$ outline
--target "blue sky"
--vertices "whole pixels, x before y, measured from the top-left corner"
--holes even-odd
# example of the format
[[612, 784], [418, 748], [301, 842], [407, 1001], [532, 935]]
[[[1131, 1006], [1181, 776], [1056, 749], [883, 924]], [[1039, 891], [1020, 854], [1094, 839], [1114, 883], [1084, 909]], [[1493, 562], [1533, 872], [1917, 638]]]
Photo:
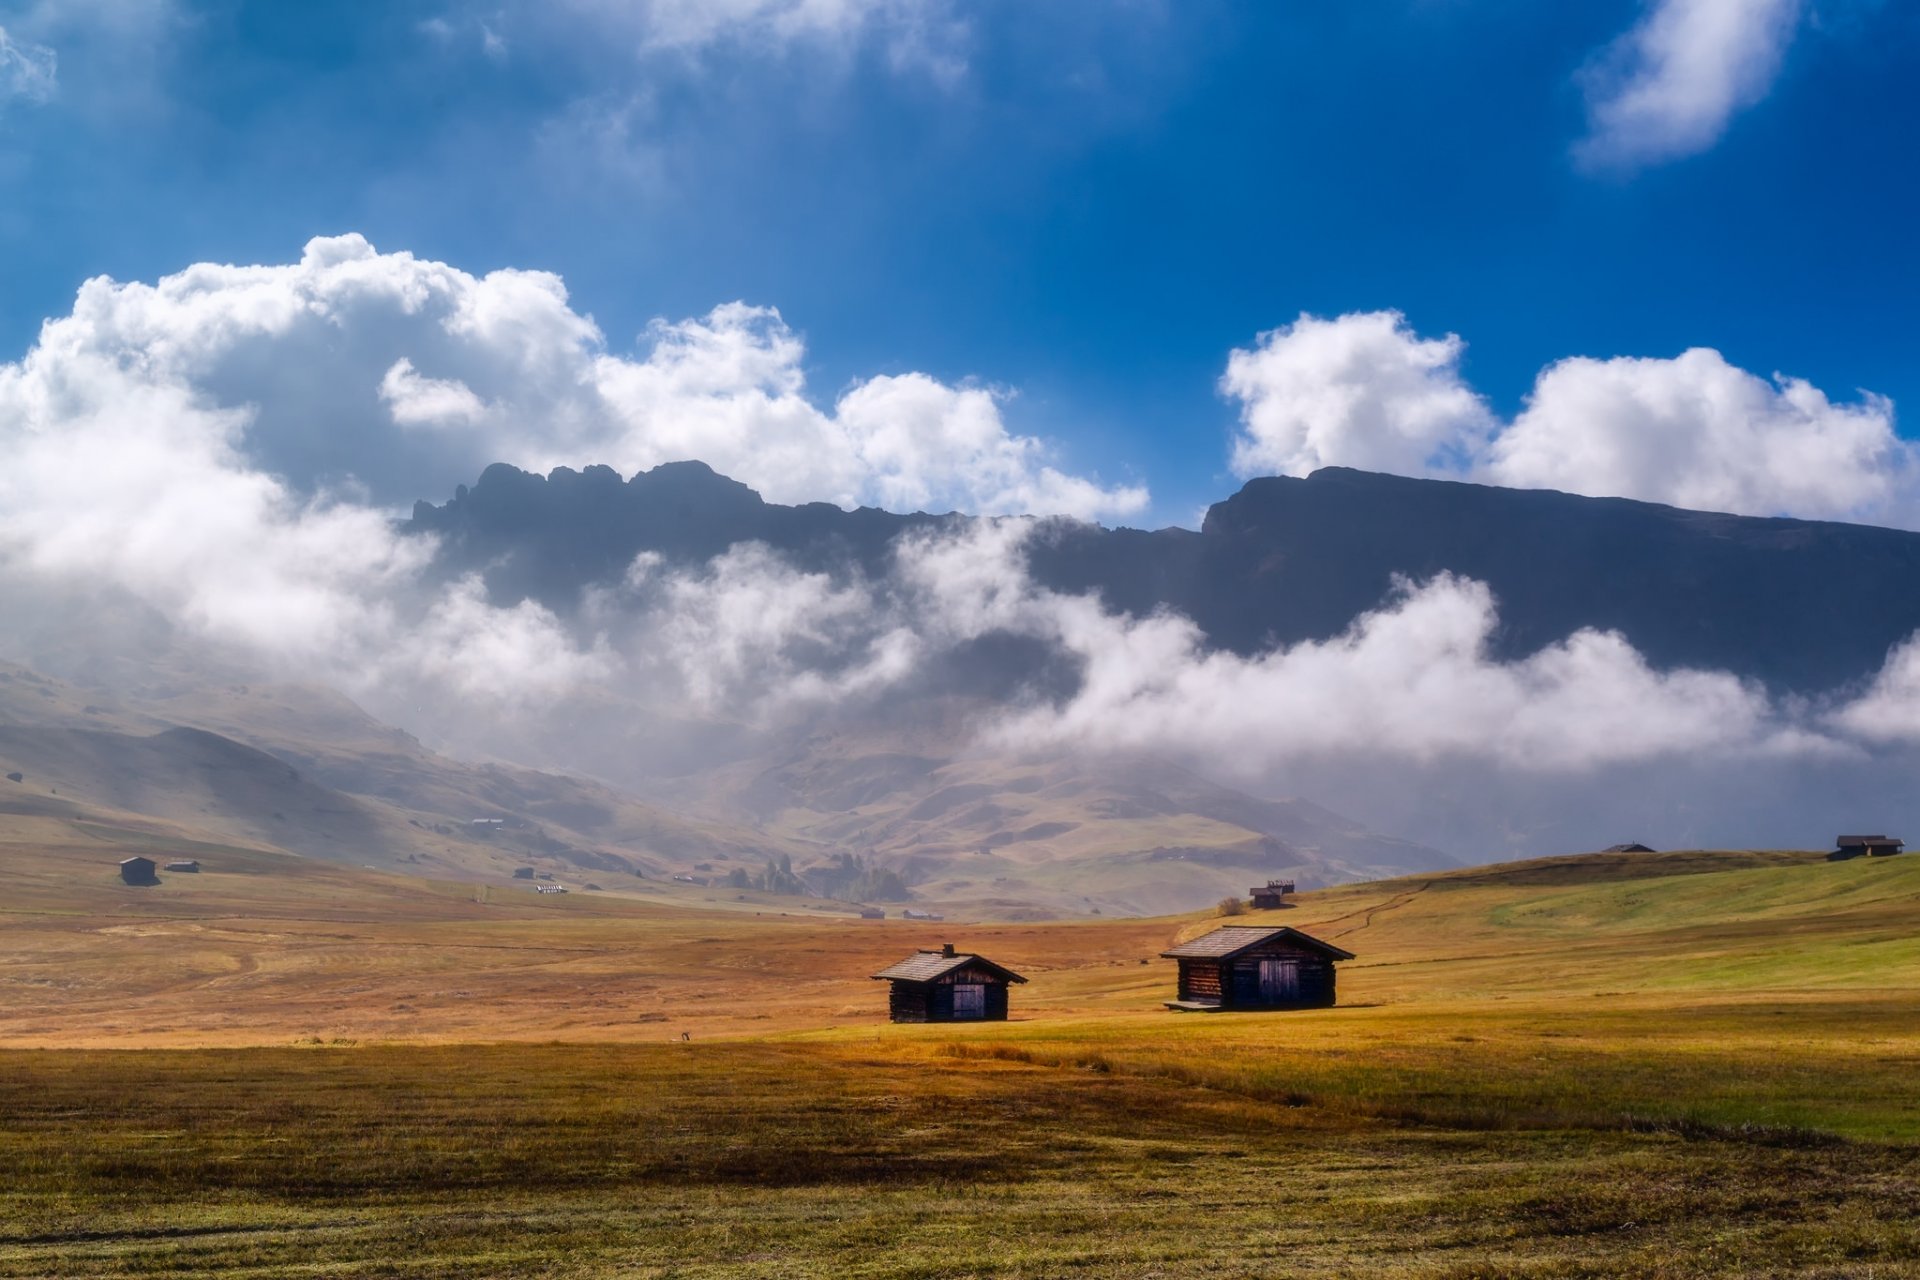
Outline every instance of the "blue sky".
[[1500, 0], [1350, 0], [1032, 5], [732, 0], [706, 13], [664, 0], [476, 5], [0, 1], [9, 54], [0, 57], [0, 360], [20, 359], [46, 317], [67, 314], [82, 279], [152, 280], [196, 262], [295, 262], [309, 237], [349, 232], [477, 274], [506, 266], [554, 271], [619, 351], [657, 317], [680, 320], [734, 299], [775, 308], [805, 338], [807, 386], [822, 401], [861, 379], [913, 371], [1018, 390], [1002, 407], [1010, 430], [1051, 441], [1063, 469], [1152, 490], [1138, 524], [1180, 520], [1239, 485], [1229, 455], [1242, 407], [1217, 389], [1230, 352], [1301, 316], [1399, 310], [1408, 334], [1465, 339], [1453, 367], [1501, 421], [1518, 414], [1542, 367], [1569, 356], [1670, 358], [1704, 345], [1738, 370], [1803, 378], [1838, 403], [1876, 392], [1902, 437], [1919, 396], [1920, 258], [1911, 228], [1920, 187], [1920, 12], [1889, 3], [1673, 0], [1779, 28], [1722, 124], [1678, 145], [1596, 158], [1587, 139], [1622, 39], [1657, 16], [1658, 5]]

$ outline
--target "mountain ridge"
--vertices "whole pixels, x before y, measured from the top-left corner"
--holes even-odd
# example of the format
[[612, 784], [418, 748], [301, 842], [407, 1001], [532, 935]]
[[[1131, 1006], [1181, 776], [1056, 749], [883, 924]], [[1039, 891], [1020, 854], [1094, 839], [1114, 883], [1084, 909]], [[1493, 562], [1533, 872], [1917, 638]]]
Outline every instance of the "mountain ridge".
[[[1036, 582], [1059, 592], [1096, 592], [1109, 607], [1138, 617], [1166, 608], [1190, 617], [1215, 648], [1242, 654], [1337, 635], [1386, 598], [1400, 579], [1423, 581], [1445, 572], [1487, 583], [1499, 603], [1501, 626], [1491, 641], [1496, 657], [1522, 657], [1583, 628], [1621, 632], [1657, 667], [1719, 669], [1794, 694], [1818, 694], [1859, 682], [1877, 671], [1892, 646], [1920, 628], [1920, 533], [1843, 523], [1694, 511], [1655, 503], [1324, 468], [1307, 477], [1258, 477], [1209, 509], [1201, 530], [1113, 528], [1055, 520], [1024, 551]], [[557, 469], [544, 478], [497, 463], [445, 505], [418, 503], [404, 530], [438, 538], [443, 573], [479, 572], [500, 604], [532, 597], [562, 613], [577, 607], [583, 589], [617, 581], [637, 554], [653, 552], [676, 564], [697, 564], [743, 542], [763, 542], [803, 569], [880, 573], [903, 532], [965, 528], [978, 517], [772, 504], [699, 462], [667, 463], [623, 481], [611, 468]]]

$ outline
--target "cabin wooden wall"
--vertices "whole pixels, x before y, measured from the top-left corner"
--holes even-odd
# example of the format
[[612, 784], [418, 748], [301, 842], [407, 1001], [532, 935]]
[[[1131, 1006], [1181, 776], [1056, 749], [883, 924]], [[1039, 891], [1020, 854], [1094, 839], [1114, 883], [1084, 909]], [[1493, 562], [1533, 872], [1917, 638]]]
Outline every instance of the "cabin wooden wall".
[[1179, 963], [1179, 983], [1178, 998], [1182, 1000], [1218, 1001], [1223, 999], [1221, 980], [1221, 968], [1218, 962], [1210, 960], [1196, 960], [1180, 959]]
[[[1297, 1008], [1330, 1007], [1336, 1002], [1335, 963], [1323, 953], [1281, 939], [1266, 943], [1234, 957], [1229, 983], [1228, 1006], [1239, 1008]], [[1259, 978], [1260, 962], [1264, 959], [1292, 960], [1298, 964], [1298, 994], [1296, 999], [1269, 1001], [1261, 996]]]
[[1009, 984], [989, 971], [967, 967], [929, 983], [890, 982], [889, 1013], [893, 1022], [953, 1022], [953, 985], [957, 982], [978, 983], [984, 987], [984, 1017], [965, 1021], [1006, 1021], [1009, 1008]]
[[889, 1012], [891, 1021], [905, 1023], [925, 1022], [931, 1020], [928, 996], [930, 988], [926, 984], [895, 981], [890, 983], [889, 1000]]

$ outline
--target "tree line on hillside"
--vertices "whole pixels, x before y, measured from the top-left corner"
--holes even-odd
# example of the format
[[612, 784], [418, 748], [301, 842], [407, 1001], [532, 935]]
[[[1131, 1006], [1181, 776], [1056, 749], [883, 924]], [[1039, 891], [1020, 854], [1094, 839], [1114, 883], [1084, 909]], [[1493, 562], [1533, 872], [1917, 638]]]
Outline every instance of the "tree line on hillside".
[[800, 896], [813, 895], [851, 901], [902, 901], [910, 897], [910, 892], [899, 873], [848, 853], [839, 853], [831, 861], [795, 873], [790, 854], [768, 859], [764, 868], [757, 873], [736, 867], [730, 873], [726, 882], [729, 887]]

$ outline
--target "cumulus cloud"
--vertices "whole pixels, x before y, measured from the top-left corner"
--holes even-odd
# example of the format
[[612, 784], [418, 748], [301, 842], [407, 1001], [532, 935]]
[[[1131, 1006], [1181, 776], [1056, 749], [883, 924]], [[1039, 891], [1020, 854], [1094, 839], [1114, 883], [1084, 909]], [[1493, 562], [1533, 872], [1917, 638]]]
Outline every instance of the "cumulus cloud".
[[536, 469], [600, 461], [627, 472], [696, 457], [782, 501], [948, 505], [989, 512], [1042, 512], [1091, 517], [1140, 510], [1148, 497], [1140, 486], [1107, 486], [1060, 471], [1043, 441], [1009, 431], [999, 391], [906, 373], [858, 381], [824, 408], [807, 394], [804, 342], [773, 308], [726, 303], [703, 317], [654, 323], [635, 352], [613, 352], [591, 318], [573, 311], [563, 282], [549, 273], [498, 269], [481, 277], [404, 253], [379, 253], [359, 235], [314, 239], [297, 263], [242, 267], [202, 263], [152, 284], [95, 279], [83, 286], [72, 314], [50, 322], [29, 363], [51, 382], [70, 366], [128, 364], [144, 383], [208, 408], [246, 412], [227, 442], [237, 455], [304, 492], [352, 482], [393, 503], [433, 493], [497, 460]]
[[[562, 282], [546, 273], [499, 271], [480, 278], [347, 236], [313, 241], [298, 263], [270, 266], [199, 265], [151, 284], [91, 280], [20, 361], [0, 366], [0, 575], [15, 587], [72, 585], [125, 594], [188, 635], [301, 677], [335, 681], [366, 695], [385, 688], [519, 707], [652, 670], [634, 646], [529, 603], [496, 609], [477, 580], [437, 581], [431, 543], [395, 533], [386, 502], [441, 490], [495, 458], [537, 466], [602, 459], [629, 469], [698, 456], [762, 486], [774, 500], [925, 502], [1014, 510], [1096, 511], [1143, 504], [1143, 490], [1109, 490], [1051, 467], [1040, 442], [1007, 431], [1000, 392], [903, 374], [856, 383], [829, 409], [807, 398], [801, 340], [772, 310], [730, 304], [701, 319], [655, 325], [639, 355], [611, 354], [592, 320], [571, 310]], [[734, 686], [786, 671], [801, 698], [887, 679], [911, 656], [904, 637], [872, 639], [857, 660], [824, 669], [825, 641], [854, 625], [861, 594], [807, 577], [777, 582], [745, 551], [698, 577], [652, 585], [653, 640], [699, 656], [679, 695], [710, 706]]]
[[12, 37], [5, 27], [0, 27], [0, 108], [13, 98], [32, 103], [44, 102], [52, 96], [57, 84], [57, 56], [52, 48]]
[[1491, 432], [1494, 418], [1482, 400], [1460, 379], [1458, 364], [1465, 344], [1455, 334], [1431, 340], [1414, 334], [1398, 311], [1348, 314], [1332, 321], [1303, 314], [1295, 323], [1260, 335], [1253, 347], [1231, 352], [1221, 391], [1241, 402], [1244, 433], [1234, 442], [1232, 464], [1241, 476], [1269, 472], [1300, 476], [1329, 464], [1392, 472], [1418, 472], [1455, 466]]
[[1734, 115], [1762, 100], [1774, 83], [1805, 8], [1805, 0], [1655, 0], [1642, 20], [1610, 46], [1584, 74], [1589, 110], [1589, 132], [1574, 151], [1581, 164], [1597, 168], [1632, 168], [1694, 155], [1711, 147], [1722, 136]]
[[1875, 516], [1911, 524], [1919, 514], [1912, 507], [1916, 477], [1913, 446], [1895, 435], [1892, 403], [1869, 393], [1856, 404], [1836, 404], [1805, 380], [1777, 375], [1768, 381], [1735, 367], [1710, 349], [1692, 349], [1673, 359], [1568, 359], [1542, 372], [1525, 409], [1484, 456], [1484, 472], [1498, 483], [1637, 497], [1681, 506], [1755, 514], [1791, 513], [1814, 516]]
[[1768, 380], [1737, 368], [1711, 349], [1693, 349], [1673, 358], [1566, 359], [1541, 371], [1520, 415], [1503, 423], [1465, 383], [1458, 368], [1464, 345], [1458, 337], [1423, 338], [1395, 311], [1301, 319], [1232, 354], [1221, 390], [1240, 402], [1242, 430], [1232, 447], [1236, 472], [1303, 475], [1323, 465], [1347, 465], [1398, 473], [1631, 498], [1746, 514], [1871, 520], [1910, 526], [1920, 521], [1920, 460], [1913, 445], [1897, 435], [1891, 400], [1865, 392], [1856, 404], [1836, 403], [1809, 381], [1777, 374]]

